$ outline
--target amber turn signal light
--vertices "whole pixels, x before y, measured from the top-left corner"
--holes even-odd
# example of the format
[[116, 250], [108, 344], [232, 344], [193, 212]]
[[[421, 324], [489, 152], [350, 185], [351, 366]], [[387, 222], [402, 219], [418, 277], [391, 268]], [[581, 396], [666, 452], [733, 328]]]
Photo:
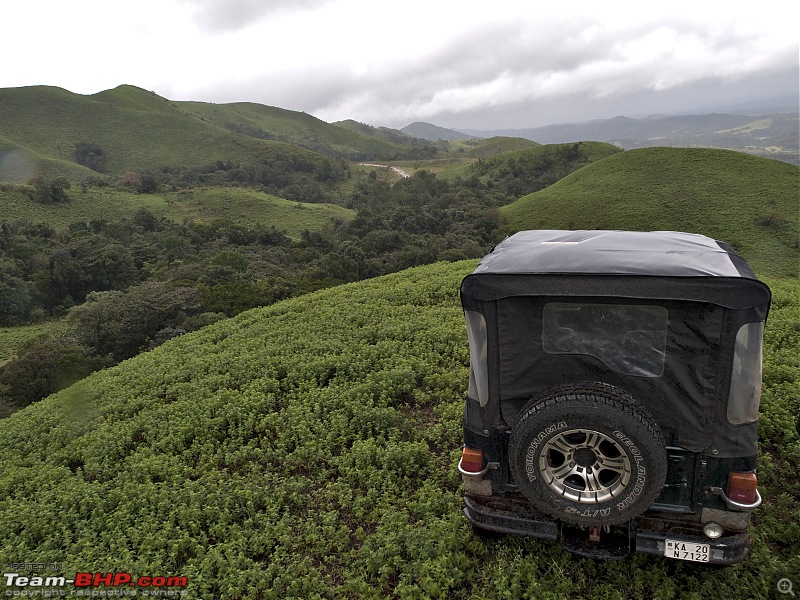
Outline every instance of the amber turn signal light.
[[460, 465], [463, 470], [470, 473], [479, 473], [483, 470], [484, 462], [483, 451], [479, 449], [475, 449], [467, 447], [463, 447], [462, 456]]
[[754, 503], [756, 499], [757, 477], [754, 472], [729, 472], [728, 476], [727, 495], [729, 499], [735, 502], [743, 504], [750, 504]]

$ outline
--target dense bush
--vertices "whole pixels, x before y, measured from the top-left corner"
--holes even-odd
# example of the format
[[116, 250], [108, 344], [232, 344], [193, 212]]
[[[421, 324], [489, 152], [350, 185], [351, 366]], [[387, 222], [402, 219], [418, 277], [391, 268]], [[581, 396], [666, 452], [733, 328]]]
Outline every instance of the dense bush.
[[30, 189], [28, 190], [30, 198], [35, 202], [42, 204], [48, 204], [67, 203], [70, 199], [68, 192], [71, 186], [70, 180], [63, 178], [59, 178], [48, 180], [42, 178], [38, 178], [33, 181]]
[[[597, 145], [577, 142], [569, 144], [554, 144], [505, 153], [486, 159], [481, 159], [474, 165], [473, 170], [479, 176], [489, 178], [492, 186], [508, 196], [518, 198], [545, 188], [596, 159], [592, 154], [598, 151]], [[615, 151], [611, 146], [603, 150], [609, 154]]]
[[17, 358], [0, 369], [0, 418], [73, 384], [91, 373], [113, 363], [110, 358], [96, 355], [94, 351], [72, 335], [61, 333], [52, 333], [37, 338], [22, 345], [17, 351]]
[[76, 144], [74, 151], [74, 155], [77, 163], [88, 168], [100, 173], [106, 172], [106, 159], [105, 152], [97, 143], [83, 141]]

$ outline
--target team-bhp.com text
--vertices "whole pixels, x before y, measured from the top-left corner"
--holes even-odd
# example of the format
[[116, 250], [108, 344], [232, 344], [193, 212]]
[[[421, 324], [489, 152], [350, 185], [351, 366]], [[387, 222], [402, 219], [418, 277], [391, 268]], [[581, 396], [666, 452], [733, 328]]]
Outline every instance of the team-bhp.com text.
[[[164, 597], [184, 595], [188, 581], [186, 577], [178, 576], [143, 576], [135, 578], [128, 572], [100, 573], [79, 572], [69, 579], [65, 576], [24, 576], [17, 573], [3, 573], [6, 586], [5, 596], [47, 597], [70, 596], [151, 596]], [[74, 585], [74, 589], [63, 589]]]

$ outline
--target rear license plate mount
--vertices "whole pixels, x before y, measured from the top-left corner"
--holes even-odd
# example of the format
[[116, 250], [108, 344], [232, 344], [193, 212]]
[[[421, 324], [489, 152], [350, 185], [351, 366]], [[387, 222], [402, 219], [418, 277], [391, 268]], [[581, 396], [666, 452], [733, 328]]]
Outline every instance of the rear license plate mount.
[[709, 563], [710, 555], [710, 545], [708, 544], [669, 539], [665, 539], [664, 556], [670, 558], [687, 561], [702, 562]]

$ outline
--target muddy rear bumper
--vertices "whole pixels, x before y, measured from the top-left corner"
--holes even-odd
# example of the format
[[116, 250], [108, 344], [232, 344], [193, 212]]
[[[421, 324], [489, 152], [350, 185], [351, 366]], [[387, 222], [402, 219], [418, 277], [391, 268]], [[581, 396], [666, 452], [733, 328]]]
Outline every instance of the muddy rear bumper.
[[708, 563], [726, 565], [743, 561], [748, 556], [751, 539], [747, 533], [737, 533], [712, 540], [701, 533], [694, 534], [682, 524], [681, 531], [677, 533], [669, 529], [670, 523], [664, 522], [663, 532], [644, 525], [651, 525], [658, 521], [650, 517], [611, 527], [593, 529], [569, 525], [550, 518], [534, 510], [526, 502], [504, 499], [501, 503], [485, 497], [481, 499], [464, 496], [464, 514], [473, 526], [482, 530], [505, 534], [523, 535], [558, 542], [569, 551], [582, 556], [600, 559], [622, 559], [636, 551], [671, 558], [681, 558], [667, 553], [667, 541], [709, 545]]

